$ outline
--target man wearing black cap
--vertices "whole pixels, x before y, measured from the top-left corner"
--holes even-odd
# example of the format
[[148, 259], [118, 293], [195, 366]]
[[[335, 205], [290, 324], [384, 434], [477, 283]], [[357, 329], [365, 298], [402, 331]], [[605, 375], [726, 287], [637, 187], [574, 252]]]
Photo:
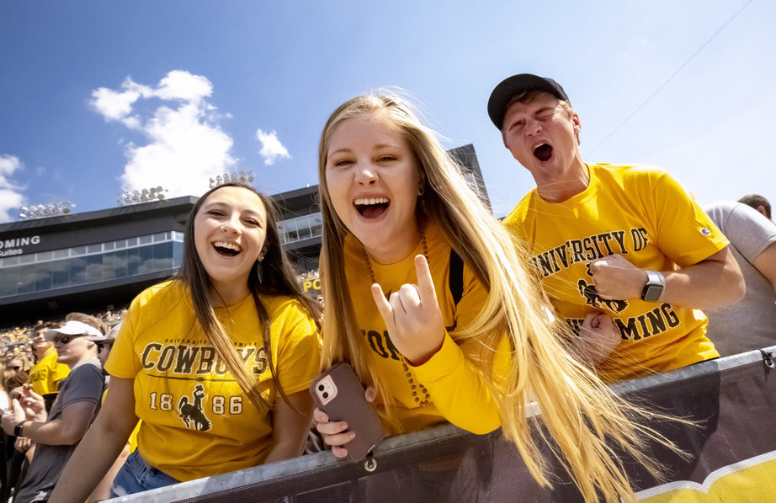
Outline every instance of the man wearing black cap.
[[745, 292], [739, 268], [727, 247], [728, 241], [689, 195], [666, 171], [650, 167], [584, 163], [579, 150], [581, 122], [562, 86], [553, 80], [524, 73], [507, 78], [494, 89], [488, 104], [489, 117], [500, 131], [506, 148], [532, 175], [537, 185], [503, 221], [527, 245], [533, 266], [542, 277], [543, 286], [557, 310], [577, 333], [590, 313], [604, 313], [612, 319], [621, 336], [621, 344], [597, 366], [603, 379], [610, 381], [628, 379], [658, 371], [666, 371], [719, 356], [705, 334], [707, 319], [698, 309], [736, 303]]

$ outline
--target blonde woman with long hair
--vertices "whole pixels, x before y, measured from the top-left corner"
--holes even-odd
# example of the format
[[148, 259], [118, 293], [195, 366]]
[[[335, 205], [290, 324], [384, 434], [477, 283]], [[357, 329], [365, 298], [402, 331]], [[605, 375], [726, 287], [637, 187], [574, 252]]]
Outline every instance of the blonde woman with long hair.
[[186, 224], [182, 267], [174, 280], [149, 288], [132, 301], [106, 365], [112, 379], [103, 409], [74, 454], [51, 497], [51, 501], [83, 502], [118, 456], [139, 419], [138, 447], [114, 479], [112, 496], [120, 496], [301, 455], [310, 425], [313, 404], [307, 388], [318, 370], [320, 352], [316, 322], [320, 312], [318, 305], [305, 297], [279, 239], [273, 201], [246, 185], [228, 182], [205, 193], [193, 207]]
[[[629, 415], [649, 414], [622, 402], [585, 366], [596, 351], [578, 351], [567, 327], [552, 317], [536, 277], [526, 269], [527, 259], [520, 246], [490, 213], [466, 181], [459, 166], [445, 151], [434, 132], [425, 126], [405, 100], [387, 93], [359, 96], [338, 107], [326, 123], [319, 145], [320, 202], [324, 225], [321, 274], [327, 310], [323, 327], [323, 368], [342, 360], [351, 364], [364, 383], [376, 390], [376, 407], [390, 433], [408, 432], [445, 421], [480, 435], [502, 427], [504, 435], [515, 443], [532, 475], [541, 485], [551, 485], [547, 465], [531, 432], [526, 404], [535, 400], [542, 414], [537, 418], [551, 435], [565, 467], [587, 502], [597, 500], [599, 494], [610, 502], [635, 499], [621, 464], [605, 440], [640, 461], [655, 475], [660, 469], [641, 452], [646, 438], [655, 436], [631, 421]], [[315, 410], [319, 430], [338, 457], [348, 454], [343, 445], [355, 437], [344, 422], [330, 422], [324, 412]], [[585, 332], [610, 340], [613, 328], [606, 318], [588, 317]], [[459, 300], [450, 289], [450, 268], [457, 255], [463, 262], [463, 286]]]

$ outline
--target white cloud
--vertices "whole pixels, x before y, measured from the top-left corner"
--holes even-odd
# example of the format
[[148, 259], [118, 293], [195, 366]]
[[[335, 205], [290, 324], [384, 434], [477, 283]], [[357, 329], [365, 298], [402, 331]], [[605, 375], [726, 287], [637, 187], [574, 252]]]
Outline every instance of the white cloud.
[[12, 221], [10, 211], [21, 207], [25, 199], [18, 186], [12, 183], [9, 179], [17, 170], [22, 169], [22, 164], [17, 157], [9, 155], [0, 155], [0, 223], [3, 223]]
[[290, 159], [291, 157], [287, 150], [278, 139], [276, 132], [266, 133], [260, 129], [258, 129], [256, 135], [257, 139], [261, 142], [262, 146], [259, 153], [264, 160], [264, 165], [272, 165], [279, 158], [283, 158]]
[[93, 99], [91, 103], [93, 107], [96, 111], [104, 116], [106, 121], [117, 120], [122, 120], [132, 112], [132, 104], [140, 97], [139, 93], [134, 91], [116, 92], [106, 88], [100, 88], [92, 92]]
[[[219, 127], [221, 117], [216, 112], [216, 107], [204, 100], [213, 93], [213, 86], [206, 77], [192, 74], [186, 71], [175, 70], [170, 72], [155, 86], [140, 85], [127, 76], [119, 91], [103, 88], [93, 91], [90, 105], [108, 121], [119, 121], [126, 127], [140, 132], [147, 140], [146, 145], [127, 144], [124, 151], [128, 161], [121, 176], [122, 190], [137, 190], [160, 185], [169, 190], [169, 195], [199, 195], [209, 187], [208, 179], [229, 170], [237, 161], [231, 154], [232, 138]], [[154, 98], [166, 101], [151, 112], [140, 110], [141, 101]]]
[[201, 101], [203, 98], [211, 96], [213, 88], [209, 80], [202, 76], [193, 75], [185, 71], [176, 70], [168, 73], [166, 77], [161, 80], [158, 88], [154, 94], [161, 99], [168, 100], [177, 99], [186, 101], [197, 102]]

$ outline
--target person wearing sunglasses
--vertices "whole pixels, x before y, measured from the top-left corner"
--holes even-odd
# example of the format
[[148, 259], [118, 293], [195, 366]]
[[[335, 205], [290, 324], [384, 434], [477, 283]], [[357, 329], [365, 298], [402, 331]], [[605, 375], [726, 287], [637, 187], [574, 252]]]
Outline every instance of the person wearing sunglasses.
[[12, 410], [3, 413], [0, 424], [7, 434], [28, 438], [37, 444], [36, 451], [28, 472], [14, 500], [19, 503], [26, 503], [32, 501], [47, 500], [76, 445], [84, 435], [98, 412], [104, 387], [104, 381], [99, 360], [97, 358], [97, 343], [89, 340], [88, 336], [102, 336], [101, 332], [92, 326], [79, 321], [68, 321], [63, 327], [46, 331], [45, 338], [53, 343], [58, 355], [58, 362], [70, 367], [70, 374], [62, 381], [56, 400], [49, 413], [46, 412], [43, 398], [26, 385], [21, 400], [13, 400]]
[[32, 390], [46, 399], [48, 411], [53, 403], [61, 380], [65, 378], [69, 372], [67, 365], [57, 362], [58, 356], [52, 341], [46, 339], [45, 334], [50, 328], [57, 328], [58, 324], [50, 322], [44, 322], [35, 326], [32, 331], [32, 347], [34, 351], [37, 363], [32, 368], [29, 374], [28, 383], [32, 386]]

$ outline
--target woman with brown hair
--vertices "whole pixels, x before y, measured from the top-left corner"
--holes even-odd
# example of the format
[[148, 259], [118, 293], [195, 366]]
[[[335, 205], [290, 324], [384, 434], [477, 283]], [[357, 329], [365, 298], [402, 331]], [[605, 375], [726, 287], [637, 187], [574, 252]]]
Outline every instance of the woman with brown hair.
[[319, 352], [316, 321], [321, 313], [316, 303], [303, 296], [294, 270], [282, 249], [277, 230], [277, 218], [271, 200], [245, 185], [229, 183], [214, 188], [201, 197], [192, 210], [185, 227], [183, 266], [173, 281], [152, 287], [136, 297], [127, 313], [106, 366], [113, 379], [102, 412], [75, 453], [50, 500], [83, 502], [124, 446], [138, 419], [142, 419], [137, 447], [115, 479], [112, 494], [118, 496], [301, 455], [313, 408], [307, 387], [318, 370]]

